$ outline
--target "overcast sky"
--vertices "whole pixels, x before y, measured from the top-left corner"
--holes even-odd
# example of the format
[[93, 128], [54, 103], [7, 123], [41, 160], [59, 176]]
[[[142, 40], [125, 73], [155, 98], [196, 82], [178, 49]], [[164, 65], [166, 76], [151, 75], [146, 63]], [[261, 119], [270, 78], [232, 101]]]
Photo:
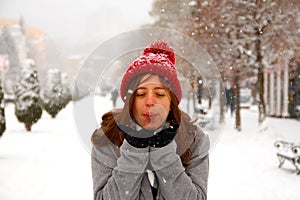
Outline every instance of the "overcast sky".
[[[140, 25], [151, 22], [151, 19], [148, 13], [152, 5], [152, 0], [0, 0], [0, 18], [18, 18], [22, 15], [25, 19], [25, 23], [36, 26], [43, 30], [51, 37], [63, 37], [67, 36], [72, 37], [72, 36], [77, 37], [86, 33], [86, 25], [87, 17], [97, 13], [103, 13], [108, 15], [108, 17], [114, 18], [114, 22], [120, 27], [120, 30], [131, 30], [136, 28]], [[110, 13], [111, 10], [114, 11]]]

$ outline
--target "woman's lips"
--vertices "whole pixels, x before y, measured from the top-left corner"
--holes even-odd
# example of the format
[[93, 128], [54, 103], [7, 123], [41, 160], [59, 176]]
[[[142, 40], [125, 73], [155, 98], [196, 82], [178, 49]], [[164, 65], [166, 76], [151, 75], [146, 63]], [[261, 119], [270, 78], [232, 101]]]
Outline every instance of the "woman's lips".
[[147, 113], [143, 114], [144, 117], [148, 119], [152, 119], [158, 116], [158, 114], [154, 113]]

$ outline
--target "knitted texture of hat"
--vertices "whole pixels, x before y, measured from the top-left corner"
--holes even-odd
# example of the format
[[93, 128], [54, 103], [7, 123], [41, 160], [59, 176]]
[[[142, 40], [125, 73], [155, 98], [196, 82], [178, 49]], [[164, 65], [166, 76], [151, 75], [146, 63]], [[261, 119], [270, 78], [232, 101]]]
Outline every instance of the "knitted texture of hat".
[[176, 67], [174, 66], [175, 62], [175, 57], [174, 50], [164, 41], [159, 40], [153, 43], [152, 43], [143, 50], [143, 55], [138, 58], [131, 63], [124, 75], [122, 79], [120, 90], [120, 95], [123, 101], [125, 101], [128, 88], [132, 80], [139, 75], [144, 74], [154, 74], [163, 77], [166, 81], [170, 83], [171, 89], [177, 97], [178, 102], [181, 102], [182, 92], [180, 82], [178, 79]]

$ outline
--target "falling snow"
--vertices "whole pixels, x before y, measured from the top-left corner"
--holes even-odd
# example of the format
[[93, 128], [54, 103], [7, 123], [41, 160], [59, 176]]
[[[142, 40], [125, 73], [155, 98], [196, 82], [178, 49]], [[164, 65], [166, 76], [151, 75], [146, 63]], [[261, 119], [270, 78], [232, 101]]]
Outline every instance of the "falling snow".
[[[77, 200], [88, 199], [93, 199], [92, 179], [89, 153], [82, 144], [73, 123], [72, 104], [68, 104], [66, 108], [59, 113], [56, 119], [52, 119], [48, 114], [44, 114], [40, 120], [33, 128], [31, 133], [25, 133], [23, 125], [18, 122], [14, 115], [14, 107], [11, 103], [6, 106], [7, 124], [7, 130], [0, 140], [0, 199], [7, 200], [21, 199], [26, 200], [39, 200], [54, 199], [58, 200], [69, 199]], [[280, 169], [278, 165], [274, 143], [277, 139], [283, 139], [289, 141], [300, 141], [299, 130], [300, 122], [292, 119], [284, 119], [268, 118], [260, 129], [257, 122], [257, 109], [252, 108], [242, 110], [242, 116], [244, 129], [241, 133], [233, 129], [234, 120], [228, 112], [226, 116], [226, 123], [220, 140], [210, 154], [210, 169], [208, 187], [208, 199], [213, 200], [227, 199], [236, 200], [254, 200], [273, 200], [277, 199], [300, 200], [300, 195], [299, 191], [300, 179], [295, 173], [294, 167], [287, 163]], [[96, 101], [101, 103], [97, 108], [99, 117], [112, 105], [108, 97], [97, 97]], [[122, 101], [120, 98], [117, 104], [121, 105]], [[186, 103], [184, 98], [182, 104]], [[167, 183], [166, 179], [162, 181]]]

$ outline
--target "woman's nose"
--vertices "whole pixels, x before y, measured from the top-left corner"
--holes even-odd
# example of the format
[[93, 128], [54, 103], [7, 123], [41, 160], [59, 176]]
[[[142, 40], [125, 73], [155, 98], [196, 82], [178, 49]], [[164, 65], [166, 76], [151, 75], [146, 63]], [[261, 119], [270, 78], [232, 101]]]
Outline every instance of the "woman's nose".
[[155, 102], [155, 99], [154, 101], [153, 95], [148, 95], [146, 101], [146, 106], [154, 106]]

